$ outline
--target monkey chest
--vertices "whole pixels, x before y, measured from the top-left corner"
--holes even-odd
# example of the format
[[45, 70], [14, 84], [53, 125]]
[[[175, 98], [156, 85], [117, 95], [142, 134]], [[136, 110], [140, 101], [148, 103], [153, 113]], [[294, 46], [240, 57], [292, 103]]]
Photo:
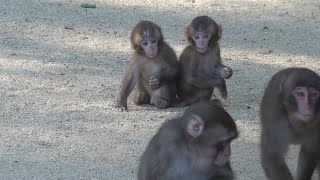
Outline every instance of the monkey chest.
[[203, 57], [198, 59], [199, 63], [197, 69], [197, 71], [206, 72], [211, 72], [217, 65], [218, 64], [216, 59], [215, 59], [211, 57], [205, 56]]
[[168, 64], [165, 63], [160, 61], [159, 62], [149, 61], [151, 62], [146, 62], [143, 68], [142, 69], [141, 74], [144, 79], [148, 79], [152, 76], [158, 76], [162, 73], [168, 68], [169, 68]]
[[314, 142], [319, 142], [320, 140], [320, 134], [318, 129], [309, 129], [305, 131], [293, 131], [291, 139], [291, 143], [294, 144], [314, 144]]

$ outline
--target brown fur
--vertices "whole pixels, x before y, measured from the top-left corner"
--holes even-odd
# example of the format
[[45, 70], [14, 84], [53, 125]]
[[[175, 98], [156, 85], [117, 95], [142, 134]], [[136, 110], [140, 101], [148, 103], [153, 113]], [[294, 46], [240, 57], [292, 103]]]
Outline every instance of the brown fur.
[[306, 106], [314, 107], [314, 118], [307, 122], [301, 121], [300, 116], [291, 116], [298, 112], [298, 100], [294, 97], [293, 92], [296, 87], [302, 87], [313, 88], [320, 92], [320, 79], [319, 75], [309, 69], [301, 68], [288, 68], [275, 74], [270, 81], [266, 89], [261, 102], [261, 111], [260, 109], [262, 127], [261, 142], [261, 155], [262, 165], [268, 178], [274, 180], [293, 180], [293, 177], [290, 172], [288, 167], [285, 162], [285, 156], [287, 149], [290, 144], [301, 144], [301, 146], [297, 171], [297, 180], [307, 179], [311, 179], [314, 170], [317, 165], [319, 165], [320, 155], [320, 97], [306, 104]]
[[[221, 74], [226, 67], [222, 63], [218, 41], [221, 37], [222, 32], [222, 28], [216, 22], [210, 18], [206, 16], [200, 16], [195, 18], [187, 28], [186, 36], [190, 44], [185, 48], [180, 56], [179, 61], [179, 72], [178, 95], [183, 105], [188, 105], [197, 102], [201, 100], [209, 100], [213, 93], [214, 87], [218, 88], [223, 98], [227, 98], [227, 91], [225, 81]], [[193, 34], [197, 32], [200, 29], [211, 35], [211, 39], [209, 41], [208, 49], [205, 54], [201, 54], [197, 52], [194, 41], [192, 38]], [[232, 70], [228, 67], [231, 71], [231, 75], [228, 78], [232, 75]]]
[[[178, 62], [174, 50], [164, 41], [160, 27], [154, 23], [149, 21], [141, 21], [136, 25], [132, 31], [130, 39], [134, 51], [132, 59], [128, 69], [126, 72], [122, 82], [122, 86], [118, 97], [116, 107], [120, 110], [127, 110], [127, 98], [135, 86], [137, 86], [137, 91], [134, 102], [138, 105], [147, 104], [151, 103], [151, 98], [154, 105], [159, 108], [165, 108], [171, 106], [175, 100], [176, 96], [176, 83]], [[140, 45], [144, 38], [143, 34], [147, 32], [149, 36], [158, 40], [158, 52], [157, 56], [153, 58], [149, 58], [145, 55], [143, 50]], [[156, 77], [159, 81], [159, 87], [150, 87], [151, 77]]]
[[[227, 158], [226, 162], [219, 166], [214, 164], [216, 158], [220, 155], [219, 144], [226, 141], [229, 143], [238, 136], [237, 126], [231, 116], [226, 112], [219, 101], [214, 101], [205, 101], [191, 105], [185, 112], [183, 116], [168, 121], [163, 124], [155, 136], [151, 140], [148, 145], [140, 160], [138, 176], [138, 180], [165, 180], [169, 179], [198, 180], [213, 180], [220, 179], [229, 180], [233, 179], [233, 174], [228, 157], [223, 154], [223, 158]], [[204, 123], [200, 129], [187, 128], [194, 123], [198, 121]], [[197, 116], [199, 119], [193, 119]]]

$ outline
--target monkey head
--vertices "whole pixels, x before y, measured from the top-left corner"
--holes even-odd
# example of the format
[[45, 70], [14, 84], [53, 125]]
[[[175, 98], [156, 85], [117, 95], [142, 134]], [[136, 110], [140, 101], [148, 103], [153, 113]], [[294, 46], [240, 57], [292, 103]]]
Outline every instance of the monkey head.
[[320, 123], [320, 79], [319, 75], [312, 71], [307, 69], [303, 69], [304, 71], [300, 73], [291, 74], [280, 86], [281, 95], [283, 96], [283, 105], [286, 112], [287, 112], [290, 123], [293, 127], [313, 127], [315, 123]]
[[215, 22], [214, 20], [207, 16], [199, 16], [195, 18], [194, 18], [191, 23], [187, 28], [186, 34], [188, 41], [192, 46], [196, 48], [197, 52], [201, 54], [205, 54], [210, 46], [215, 46], [221, 37], [222, 35], [222, 27]]
[[134, 50], [139, 54], [144, 55], [149, 58], [153, 58], [157, 56], [160, 51], [161, 46], [163, 42], [163, 34], [162, 36], [161, 28], [154, 23], [149, 21], [141, 21], [136, 25], [132, 31], [130, 39], [131, 39], [131, 43]]
[[186, 133], [190, 142], [191, 146], [200, 158], [208, 159], [199, 164], [200, 167], [211, 166], [209, 165], [223, 166], [230, 161], [229, 160], [231, 153], [231, 149], [230, 145], [231, 141], [238, 137], [238, 131], [235, 123], [233, 119], [224, 109], [221, 105], [220, 101], [215, 100], [213, 101], [205, 101], [191, 105], [184, 115], [184, 119], [186, 120]]

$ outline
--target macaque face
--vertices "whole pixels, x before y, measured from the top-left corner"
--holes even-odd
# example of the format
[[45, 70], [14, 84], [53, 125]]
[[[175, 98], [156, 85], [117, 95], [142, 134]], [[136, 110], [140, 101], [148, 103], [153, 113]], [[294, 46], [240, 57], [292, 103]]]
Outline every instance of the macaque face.
[[212, 35], [208, 33], [203, 31], [196, 31], [196, 33], [192, 35], [192, 39], [194, 40], [196, 47], [197, 51], [202, 54], [206, 53], [208, 49], [209, 43], [211, 36]]
[[158, 39], [153, 37], [154, 36], [151, 36], [149, 32], [144, 32], [143, 35], [143, 39], [141, 43], [140, 44], [141, 48], [144, 50], [145, 54], [148, 58], [153, 58], [157, 56], [158, 54]]
[[[311, 179], [317, 166], [319, 166], [320, 159], [319, 140], [320, 136], [319, 132], [320, 118], [320, 76], [315, 72], [306, 68], [288, 68], [280, 71], [271, 77], [262, 99], [260, 108], [261, 126], [262, 130], [260, 142], [261, 142], [261, 164], [268, 179]], [[301, 145], [299, 155], [299, 159], [295, 176], [291, 174], [290, 169], [286, 162], [286, 158], [287, 150], [290, 144]]]
[[293, 97], [296, 103], [296, 107], [294, 112], [289, 115], [289, 119], [291, 120], [293, 124], [299, 124], [301, 125], [312, 124], [313, 119], [314, 120], [317, 108], [317, 102], [319, 102], [320, 98], [320, 91], [315, 89], [311, 87], [301, 86], [296, 86], [292, 92]]

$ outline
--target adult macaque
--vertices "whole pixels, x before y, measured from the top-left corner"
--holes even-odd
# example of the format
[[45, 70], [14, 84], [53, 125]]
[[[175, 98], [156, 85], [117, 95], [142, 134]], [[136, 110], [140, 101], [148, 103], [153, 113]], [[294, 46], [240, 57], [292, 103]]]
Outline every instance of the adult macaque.
[[285, 162], [285, 156], [287, 149], [290, 144], [299, 144], [301, 145], [297, 170], [297, 179], [302, 180], [311, 179], [314, 169], [319, 165], [320, 159], [320, 79], [319, 75], [309, 69], [301, 68], [288, 68], [275, 74], [270, 81], [265, 91], [261, 104], [261, 121], [262, 125], [261, 144], [261, 155], [262, 165], [268, 178], [274, 180], [294, 180]]
[[208, 180], [219, 180], [217, 179], [229, 180], [233, 179], [233, 174], [229, 160], [231, 153], [230, 143], [238, 136], [238, 131], [235, 123], [233, 119], [224, 109], [218, 100], [212, 101], [204, 101], [191, 105], [185, 112], [183, 116], [168, 121], [163, 124], [155, 136], [152, 138], [140, 160], [138, 175], [138, 180]]
[[178, 63], [176, 54], [172, 48], [164, 41], [161, 28], [154, 23], [149, 21], [141, 21], [136, 25], [132, 31], [130, 39], [134, 52], [131, 63], [126, 73], [122, 82], [122, 86], [117, 101], [116, 106], [120, 111], [127, 110], [127, 98], [133, 89], [137, 84], [137, 92], [134, 98], [134, 103], [137, 105], [148, 104], [152, 104], [160, 109], [169, 107], [176, 99], [176, 83]]
[[179, 59], [179, 66], [180, 70], [179, 74], [178, 93], [182, 106], [188, 105], [203, 100], [209, 100], [213, 93], [214, 87], [217, 87], [222, 97], [226, 99], [228, 95], [225, 80], [231, 77], [233, 73], [232, 69], [222, 64], [220, 53], [220, 48], [218, 42], [222, 35], [222, 27], [209, 17], [207, 16], [199, 16], [192, 20], [191, 24], [187, 28], [186, 35], [190, 45], [187, 46], [182, 53]]

